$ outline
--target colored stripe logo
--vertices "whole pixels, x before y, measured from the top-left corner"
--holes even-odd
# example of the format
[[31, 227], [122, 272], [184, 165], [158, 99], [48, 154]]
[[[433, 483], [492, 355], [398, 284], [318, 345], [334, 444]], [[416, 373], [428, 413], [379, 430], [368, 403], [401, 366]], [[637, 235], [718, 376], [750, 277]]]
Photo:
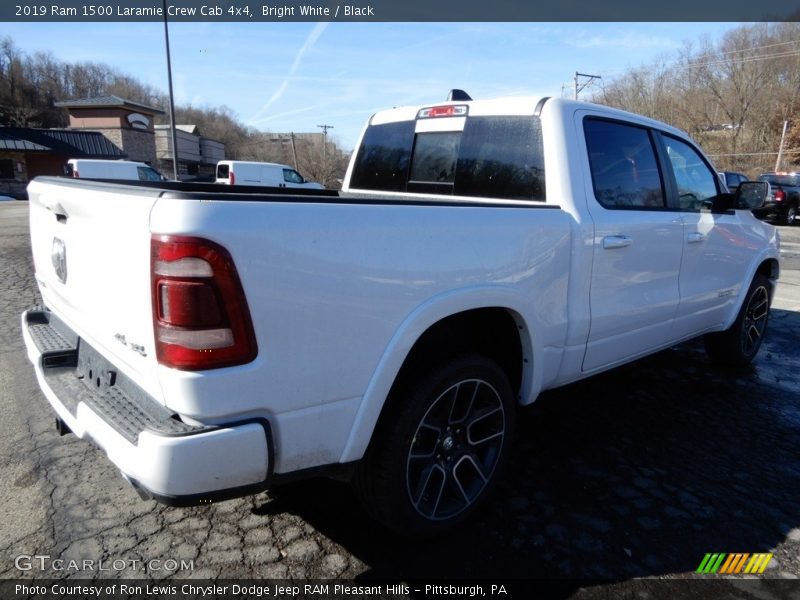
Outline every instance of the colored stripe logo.
[[757, 553], [753, 554], [747, 553], [707, 553], [704, 557], [697, 569], [695, 573], [706, 574], [763, 574], [768, 564], [773, 557], [773, 553]]

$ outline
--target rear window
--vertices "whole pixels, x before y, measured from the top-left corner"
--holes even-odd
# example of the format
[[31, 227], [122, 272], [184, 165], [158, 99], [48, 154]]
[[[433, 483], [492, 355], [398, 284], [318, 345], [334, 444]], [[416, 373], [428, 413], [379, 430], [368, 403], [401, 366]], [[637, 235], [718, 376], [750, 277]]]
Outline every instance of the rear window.
[[759, 178], [759, 180], [767, 182], [774, 185], [785, 186], [796, 186], [800, 185], [800, 176], [794, 175], [785, 175], [763, 174]]
[[217, 166], [217, 172], [216, 177], [219, 179], [227, 179], [229, 176], [229, 165], [225, 164], [221, 164]]
[[357, 157], [351, 180], [351, 188], [383, 191], [422, 192], [509, 199], [545, 200], [544, 164], [541, 126], [538, 117], [467, 117], [463, 132], [427, 132], [414, 134], [415, 121], [369, 126]]
[[545, 171], [541, 123], [537, 117], [481, 117], [468, 119], [462, 138], [456, 177], [455, 191], [457, 195], [545, 201]]
[[415, 121], [403, 121], [372, 126], [368, 127], [359, 150], [351, 180], [351, 187], [361, 189], [392, 191], [405, 191], [408, 177], [408, 171], [414, 135]]
[[410, 176], [410, 181], [436, 183], [454, 183], [459, 144], [461, 136], [461, 132], [418, 133], [414, 150]]

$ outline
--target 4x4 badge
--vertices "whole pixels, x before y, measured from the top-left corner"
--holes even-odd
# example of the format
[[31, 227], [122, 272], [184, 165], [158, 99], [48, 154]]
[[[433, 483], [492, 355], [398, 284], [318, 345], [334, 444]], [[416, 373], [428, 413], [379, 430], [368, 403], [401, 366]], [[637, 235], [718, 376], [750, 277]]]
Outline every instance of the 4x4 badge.
[[58, 238], [54, 238], [53, 241], [51, 253], [51, 258], [53, 267], [58, 278], [62, 283], [66, 283], [67, 275], [66, 252], [65, 242]]

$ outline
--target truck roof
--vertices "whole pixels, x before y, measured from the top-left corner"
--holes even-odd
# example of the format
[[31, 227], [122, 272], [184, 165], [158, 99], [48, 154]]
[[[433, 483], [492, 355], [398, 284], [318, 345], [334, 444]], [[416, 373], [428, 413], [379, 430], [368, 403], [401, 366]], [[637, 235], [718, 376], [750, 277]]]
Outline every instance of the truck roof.
[[602, 111], [612, 117], [616, 116], [626, 120], [636, 120], [644, 124], [685, 137], [689, 135], [684, 131], [654, 119], [608, 106], [563, 98], [553, 98], [545, 96], [521, 96], [517, 97], [501, 97], [492, 99], [434, 102], [420, 105], [396, 107], [377, 112], [370, 118], [369, 125], [375, 125], [416, 119], [420, 110], [433, 107], [466, 106], [469, 116], [533, 116], [538, 109], [543, 110], [545, 106], [566, 110], [582, 108]]

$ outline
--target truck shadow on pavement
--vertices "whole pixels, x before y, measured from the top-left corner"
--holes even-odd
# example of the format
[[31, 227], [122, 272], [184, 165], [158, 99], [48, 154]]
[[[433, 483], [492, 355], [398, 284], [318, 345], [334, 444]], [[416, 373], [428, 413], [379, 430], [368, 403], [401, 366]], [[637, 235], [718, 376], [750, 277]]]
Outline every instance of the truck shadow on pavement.
[[400, 539], [369, 520], [346, 484], [320, 480], [295, 484], [275, 491], [273, 500], [255, 509], [257, 514], [296, 513], [369, 567], [358, 579], [551, 579], [574, 583], [572, 590], [591, 581], [617, 582], [636, 577], [672, 575], [690, 578], [707, 552], [775, 552], [766, 575], [777, 576], [783, 569], [797, 573], [800, 509], [796, 498], [800, 485], [800, 389], [797, 380], [800, 332], [800, 313], [775, 310], [771, 319], [769, 336], [754, 365], [734, 373], [711, 366], [699, 341], [694, 341], [578, 383], [545, 394], [532, 406], [519, 411], [514, 453], [495, 495], [476, 518], [446, 537], [419, 542]]

